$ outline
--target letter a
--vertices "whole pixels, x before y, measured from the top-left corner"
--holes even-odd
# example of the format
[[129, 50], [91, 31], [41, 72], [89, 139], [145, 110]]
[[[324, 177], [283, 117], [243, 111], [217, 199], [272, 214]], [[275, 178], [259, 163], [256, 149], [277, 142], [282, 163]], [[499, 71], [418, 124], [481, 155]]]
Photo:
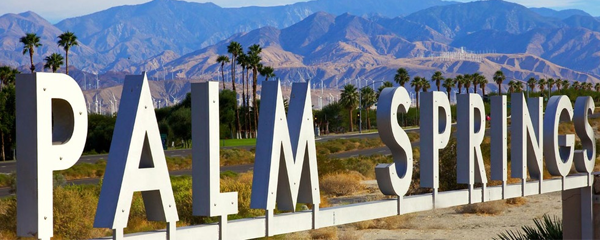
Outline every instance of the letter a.
[[148, 220], [153, 221], [167, 221], [167, 234], [169, 239], [174, 239], [175, 224], [178, 219], [175, 203], [159, 132], [148, 82], [145, 73], [141, 75], [127, 75], [124, 84], [121, 102], [113, 136], [102, 188], [98, 204], [94, 227], [103, 228], [109, 228], [114, 230], [115, 238], [122, 238], [123, 230], [127, 225], [133, 193], [141, 190]]

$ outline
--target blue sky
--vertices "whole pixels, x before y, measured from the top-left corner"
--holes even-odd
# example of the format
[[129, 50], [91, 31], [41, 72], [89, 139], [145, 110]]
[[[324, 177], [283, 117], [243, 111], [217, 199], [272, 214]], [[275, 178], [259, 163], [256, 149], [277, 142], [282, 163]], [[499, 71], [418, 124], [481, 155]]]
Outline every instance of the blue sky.
[[[7, 13], [19, 13], [27, 11], [33, 11], [50, 21], [54, 23], [66, 18], [84, 15], [106, 9], [114, 6], [125, 5], [134, 5], [150, 1], [148, 0], [53, 0], [52, 4], [48, 4], [48, 0], [2, 0], [0, 11], [0, 15]], [[570, 9], [568, 8], [582, 9], [595, 16], [600, 16], [600, 0], [507, 0], [514, 2], [530, 7], [546, 7], [556, 9]], [[256, 6], [264, 6], [283, 5], [301, 1], [299, 0], [213, 0], [213, 2], [223, 7], [236, 7], [253, 5]], [[204, 2], [209, 2], [206, 0], [187, 0], [185, 1]], [[456, 0], [463, 2], [467, 2], [471, 0]]]

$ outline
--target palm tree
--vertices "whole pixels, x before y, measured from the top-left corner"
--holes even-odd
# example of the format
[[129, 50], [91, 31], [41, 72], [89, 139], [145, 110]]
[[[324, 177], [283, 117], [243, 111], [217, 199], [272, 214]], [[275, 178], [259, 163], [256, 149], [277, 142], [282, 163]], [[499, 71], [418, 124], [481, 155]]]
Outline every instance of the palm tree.
[[499, 70], [495, 72], [493, 77], [494, 83], [495, 81], [498, 85], [498, 87], [499, 95], [503, 94], [502, 93], [501, 87], [502, 83], [505, 79], [506, 78], [504, 74], [501, 70]]
[[44, 69], [46, 68], [50, 68], [54, 74], [58, 70], [63, 63], [63, 56], [57, 53], [54, 53], [49, 56], [45, 57], [46, 64], [44, 65]]
[[242, 52], [237, 59], [238, 63], [242, 68], [241, 77], [242, 75], [242, 107], [244, 123], [244, 133], [243, 137], [248, 139], [248, 132], [250, 131], [249, 122], [249, 95], [246, 90], [248, 86], [248, 75], [247, 77], [249, 67], [248, 66], [248, 56]]
[[531, 77], [527, 82], [528, 88], [529, 86], [530, 91], [535, 92], [535, 87], [537, 83], [537, 80], [533, 77]]
[[252, 92], [254, 115], [254, 123], [257, 124], [258, 122], [258, 117], [259, 109], [257, 105], [257, 100], [256, 96], [257, 90], [257, 84], [258, 70], [262, 67], [259, 63], [263, 60], [262, 59], [259, 54], [262, 52], [262, 48], [258, 44], [254, 44], [249, 47], [249, 53], [248, 51], [249, 60], [249, 64], [252, 70], [253, 76]]
[[441, 72], [440, 71], [436, 71], [432, 76], [431, 81], [435, 81], [437, 88], [438, 91], [440, 91], [440, 87], [441, 81], [443, 81], [445, 79]]
[[59, 40], [58, 45], [62, 47], [65, 51], [66, 74], [68, 75], [69, 68], [68, 67], [68, 57], [69, 51], [72, 46], [78, 46], [77, 38], [75, 34], [69, 31], [67, 31], [58, 36]]
[[365, 87], [361, 89], [361, 95], [360, 97], [362, 101], [361, 103], [361, 107], [366, 110], [366, 115], [367, 129], [371, 129], [370, 128], [369, 109], [375, 104], [377, 100], [375, 92], [372, 88], [369, 87]]
[[562, 85], [563, 81], [559, 78], [555, 80], [555, 83], [554, 83], [557, 88], [558, 92], [562, 91], [561, 90]]
[[508, 90], [511, 95], [515, 90], [515, 86], [516, 82], [514, 80], [510, 80], [508, 84], [508, 88], [509, 86]]
[[422, 83], [426, 81], [421, 80], [422, 78], [418, 76], [415, 76], [412, 81], [411, 84], [411, 88], [412, 86], [416, 94], [417, 99], [416, 100], [417, 109], [419, 109], [419, 92], [424, 84]]
[[463, 80], [463, 85], [465, 89], [467, 94], [469, 93], [469, 87], [470, 89], [472, 82], [473, 84], [473, 80], [472, 75], [468, 74], [465, 74]]
[[421, 88], [423, 92], [427, 92], [431, 87], [430, 82], [425, 79], [426, 78], [421, 78], [422, 84]]
[[462, 94], [462, 90], [464, 82], [464, 78], [463, 75], [459, 75], [455, 77], [455, 81], [457, 85], [458, 90], [458, 94]]
[[268, 66], [265, 66], [260, 69], [259, 70], [260, 75], [265, 77], [265, 81], [268, 81], [268, 79], [277, 76], [274, 73], [274, 69], [272, 67]]
[[594, 88], [593, 87], [592, 83], [586, 82], [588, 83], [584, 83], [585, 87], [586, 90], [590, 91]]
[[0, 90], [5, 86], [10, 84], [14, 84], [16, 76], [16, 74], [17, 74], [21, 73], [16, 69], [14, 69], [8, 66], [4, 66], [0, 67], [0, 81], [1, 85], [0, 86]]
[[543, 79], [539, 79], [538, 82], [538, 86], [543, 96], [544, 94], [545, 87], [547, 83], [545, 79], [541, 78]]
[[452, 78], [446, 78], [443, 83], [442, 86], [446, 89], [448, 98], [449, 102], [450, 100], [450, 96], [451, 90], [456, 84], [455, 80]]
[[524, 88], [524, 82], [520, 81], [516, 81], [515, 88], [516, 91], [519, 92], [523, 92]]
[[569, 81], [565, 79], [566, 80], [562, 80], [562, 88], [565, 89], [569, 88], [570, 84], [570, 83]]
[[405, 68], [399, 68], [396, 73], [394, 77], [394, 81], [400, 85], [400, 86], [404, 87], [405, 84], [410, 81], [410, 76]]
[[552, 87], [553, 88], [555, 84], [555, 80], [553, 78], [549, 78], [546, 82], [547, 86], [548, 84], [549, 95], [549, 97], [552, 91]]
[[[236, 87], [235, 83], [235, 77], [236, 59], [239, 54], [243, 53], [242, 47], [240, 43], [233, 41], [227, 46], [228, 51], [232, 56], [231, 60], [232, 68], [231, 72], [233, 92], [237, 95]], [[236, 137], [238, 140], [241, 136], [240, 132], [241, 128], [239, 116], [239, 111], [237, 106], [236, 104], [235, 112], [236, 118], [235, 122], [236, 126]]]
[[581, 83], [576, 81], [572, 83], [571, 88], [577, 90], [579, 90], [580, 86], [581, 88]]
[[485, 88], [488, 83], [488, 82], [487, 78], [483, 75], [479, 75], [477, 78], [477, 83], [478, 83], [480, 88], [482, 91], [482, 96], [485, 96]]
[[474, 89], [473, 93], [477, 94], [477, 88], [479, 85], [479, 77], [482, 76], [478, 73], [475, 73], [471, 75], [472, 82]]
[[596, 83], [594, 86], [595, 91], [600, 92], [600, 83]]
[[349, 114], [349, 128], [352, 133], [353, 130], [353, 122], [352, 118], [353, 114], [353, 110], [358, 106], [359, 99], [359, 95], [355, 86], [351, 84], [344, 85], [344, 89], [341, 93], [340, 99], [340, 103], [348, 110]]
[[380, 95], [383, 90], [384, 89], [389, 87], [393, 87], [393, 83], [388, 81], [385, 81], [378, 89], [378, 90], [376, 94], [376, 98], [378, 99]]
[[230, 60], [228, 56], [224, 55], [219, 55], [217, 58], [216, 62], [221, 64], [222, 81], [223, 81], [222, 89], [225, 90], [225, 86], [224, 71], [224, 66], [225, 64], [230, 62]]
[[22, 51], [23, 55], [27, 53], [29, 53], [31, 66], [30, 69], [32, 74], [35, 70], [35, 67], [33, 63], [33, 55], [35, 50], [34, 49], [38, 47], [41, 47], [42, 45], [40, 42], [40, 37], [38, 36], [34, 33], [28, 33], [24, 36], [20, 38], [20, 42], [24, 44], [23, 53]]

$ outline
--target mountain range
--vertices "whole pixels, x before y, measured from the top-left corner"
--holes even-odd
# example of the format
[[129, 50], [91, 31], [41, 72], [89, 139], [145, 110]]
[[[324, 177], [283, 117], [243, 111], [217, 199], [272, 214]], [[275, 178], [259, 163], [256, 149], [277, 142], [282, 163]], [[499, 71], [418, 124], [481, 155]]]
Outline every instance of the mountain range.
[[[491, 75], [500, 68], [510, 78], [522, 80], [532, 77], [550, 77], [600, 83], [600, 20], [580, 10], [566, 10], [560, 11], [544, 8], [527, 8], [517, 4], [496, 0], [461, 3], [436, 0], [415, 1], [405, 0], [318, 0], [275, 7], [222, 8], [211, 3], [195, 3], [173, 0], [155, 0], [144, 4], [116, 7], [88, 15], [64, 20], [54, 25], [32, 12], [0, 16], [0, 63], [27, 69], [29, 59], [21, 54], [22, 46], [17, 39], [31, 31], [40, 36], [43, 47], [36, 50], [34, 60], [41, 70], [43, 57], [57, 51], [63, 53], [56, 44], [56, 37], [65, 30], [75, 32], [81, 44], [70, 51], [71, 75], [84, 85], [83, 78], [100, 73], [100, 87], [108, 87], [120, 84], [126, 72], [133, 73], [147, 72], [152, 79], [220, 79], [220, 64], [216, 64], [216, 57], [227, 53], [227, 45], [232, 41], [238, 41], [245, 47], [255, 44], [261, 44], [263, 64], [275, 67], [277, 77], [291, 81], [310, 79], [323, 82], [327, 86], [338, 87], [355, 79], [366, 81], [392, 80], [395, 69], [405, 66], [411, 75], [431, 76], [436, 70], [442, 70], [447, 77], [479, 71], [491, 80]], [[181, 99], [187, 87], [185, 83], [178, 83], [175, 91], [162, 89], [163, 95], [155, 98], [171, 102]], [[489, 91], [498, 88], [493, 84], [489, 84]]]

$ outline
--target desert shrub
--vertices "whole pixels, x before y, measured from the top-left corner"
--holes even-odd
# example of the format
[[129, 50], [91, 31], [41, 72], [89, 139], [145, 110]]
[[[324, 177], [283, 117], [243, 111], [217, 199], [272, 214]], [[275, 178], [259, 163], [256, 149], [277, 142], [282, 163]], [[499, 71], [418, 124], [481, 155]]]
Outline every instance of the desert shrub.
[[106, 160], [100, 160], [95, 163], [82, 163], [76, 164], [70, 168], [60, 171], [56, 173], [63, 175], [66, 180], [101, 177], [104, 173], [106, 166]]
[[355, 223], [351, 224], [358, 230], [369, 229], [387, 229], [389, 230], [394, 229], [398, 229], [410, 227], [408, 224], [409, 221], [412, 217], [409, 215], [399, 215], [397, 216], [393, 216], [379, 219], [369, 220]]
[[167, 162], [167, 166], [170, 171], [186, 169], [191, 169], [192, 164], [191, 157], [166, 157]]
[[57, 187], [54, 190], [54, 234], [56, 239], [87, 239], [106, 235], [108, 230], [102, 229], [94, 229], [93, 225], [98, 199], [97, 193], [99, 186], [95, 185], [71, 185], [73, 186]]
[[246, 149], [240, 149], [236, 148], [234, 149], [221, 149], [220, 153], [221, 161], [221, 166], [226, 166], [246, 164], [250, 164], [254, 163], [255, 154], [252, 152]]
[[328, 228], [324, 228], [313, 230], [311, 230], [310, 233], [312, 239], [328, 239], [326, 240], [333, 239], [338, 239], [338, 229], [335, 227], [326, 227]]
[[545, 214], [542, 219], [537, 218], [533, 220], [536, 227], [526, 226], [522, 226], [520, 231], [514, 231], [510, 230], [505, 232], [498, 235], [498, 238], [493, 239], [508, 240], [535, 239], [562, 239], [563, 237], [562, 220], [557, 217], [551, 217]]
[[259, 209], [250, 209], [250, 203], [252, 184], [253, 175], [250, 171], [246, 173], [240, 173], [237, 177], [225, 178], [221, 179], [221, 192], [238, 192], [238, 214], [229, 215], [229, 219], [237, 219], [260, 216], [264, 216], [266, 211]]
[[505, 207], [504, 203], [500, 201], [493, 201], [491, 202], [487, 202], [471, 204], [458, 207], [454, 210], [458, 213], [462, 213], [486, 215], [496, 215], [501, 213], [504, 211]]
[[376, 228], [377, 224], [376, 224], [375, 220], [368, 220], [364, 221], [358, 222], [352, 224], [355, 228], [359, 230], [368, 229]]
[[323, 192], [329, 195], [340, 196], [348, 195], [359, 191], [363, 190], [364, 186], [360, 183], [364, 178], [360, 173], [356, 172], [348, 172], [344, 173], [328, 174], [322, 177], [320, 181], [320, 187]]
[[526, 198], [520, 197], [518, 197], [516, 198], [507, 199], [506, 201], [506, 205], [507, 204], [515, 206], [520, 206], [526, 203], [527, 202]]
[[0, 187], [10, 187], [10, 193], [15, 193], [16, 191], [16, 172], [12, 172], [8, 174], [0, 174]]
[[17, 225], [16, 223], [17, 209], [17, 205], [16, 196], [12, 196], [0, 199], [0, 239], [16, 239], [16, 229]]
[[324, 155], [334, 153], [339, 153], [339, 152], [355, 150], [372, 148], [377, 147], [384, 146], [380, 138], [353, 138], [349, 139], [337, 139], [331, 140], [324, 142], [317, 142], [316, 146], [318, 154]]
[[332, 158], [325, 156], [318, 156], [318, 171], [321, 176], [328, 174], [335, 173], [342, 171], [354, 171], [358, 172], [368, 179], [375, 179], [375, 166], [380, 163], [389, 163], [393, 162], [392, 156], [374, 155], [371, 156], [362, 156], [344, 159]]

